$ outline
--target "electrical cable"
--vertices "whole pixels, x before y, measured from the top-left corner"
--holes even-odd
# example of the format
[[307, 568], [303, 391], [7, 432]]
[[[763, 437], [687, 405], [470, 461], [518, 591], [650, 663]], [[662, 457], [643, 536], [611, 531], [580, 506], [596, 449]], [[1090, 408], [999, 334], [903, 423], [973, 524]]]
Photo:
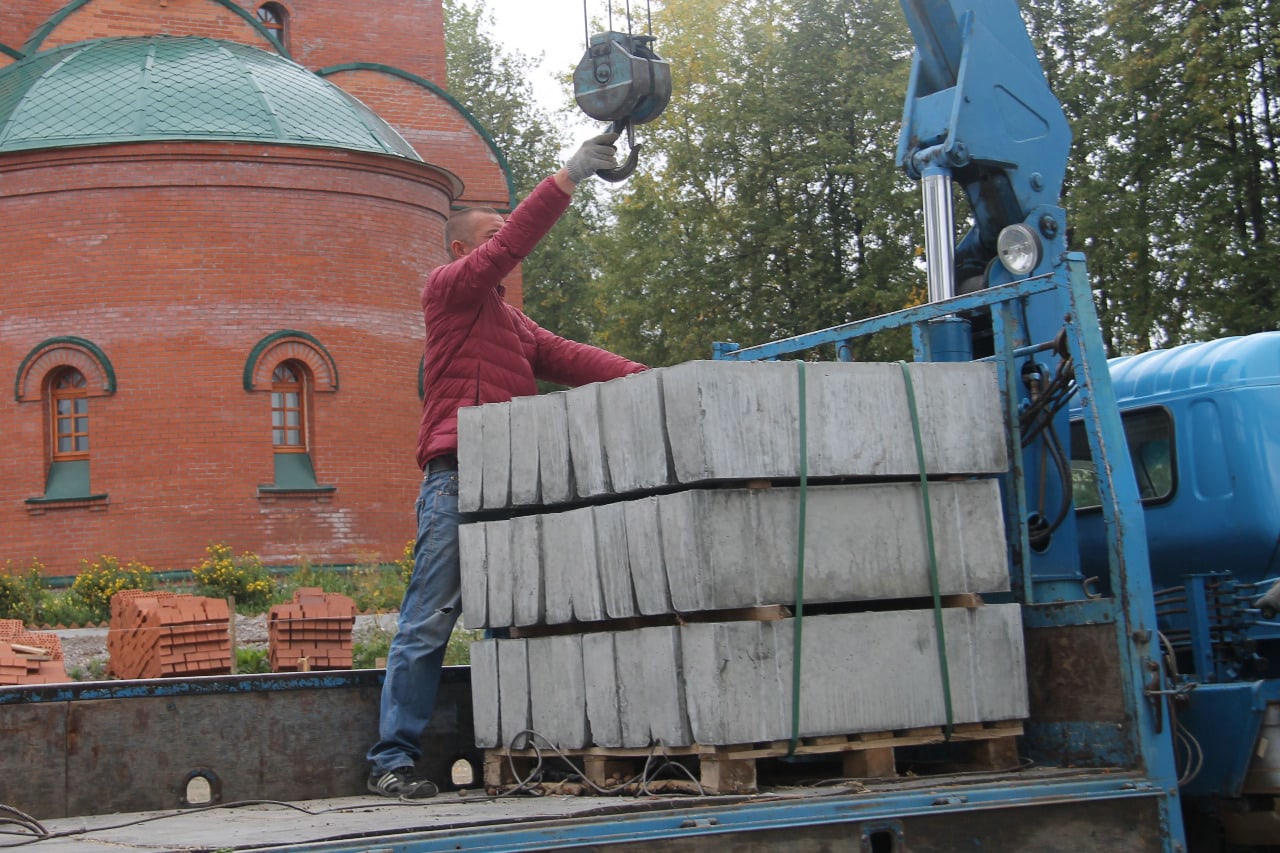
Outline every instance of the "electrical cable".
[[1192, 732], [1178, 719], [1176, 707], [1176, 698], [1196, 687], [1195, 683], [1185, 685], [1185, 690], [1178, 686], [1179, 674], [1176, 658], [1176, 650], [1166, 634], [1158, 631], [1157, 634], [1164, 652], [1162, 656], [1163, 664], [1167, 670], [1168, 683], [1175, 685], [1175, 691], [1167, 697], [1166, 705], [1172, 725], [1176, 748], [1180, 744], [1186, 755], [1184, 768], [1179, 775], [1178, 782], [1179, 787], [1184, 787], [1197, 777], [1203, 767], [1204, 759], [1203, 748]]
[[[37, 819], [16, 808], [2, 804], [0, 804], [0, 826], [13, 825], [21, 827], [37, 839], [49, 837], [50, 833]], [[11, 834], [7, 832], [3, 834]]]
[[[1048, 438], [1043, 445], [1048, 456], [1052, 458], [1056, 467], [1061, 490], [1059, 510], [1054, 520], [1043, 528], [1030, 533], [1029, 537], [1033, 545], [1047, 543], [1048, 539], [1066, 519], [1071, 509], [1073, 500], [1069, 463], [1065, 456], [1062, 446], [1052, 422], [1047, 425]], [[1042, 486], [1047, 478], [1042, 477]]]
[[[544, 792], [535, 787], [544, 769], [543, 747], [538, 744], [539, 739], [545, 744], [545, 749], [555, 754], [583, 784], [597, 794], [610, 795], [621, 793], [631, 786], [637, 786], [637, 796], [649, 795], [648, 784], [657, 779], [658, 774], [669, 768], [678, 768], [687, 775], [696, 787], [699, 796], [706, 796], [705, 789], [686, 767], [674, 761], [665, 753], [666, 747], [660, 740], [652, 744], [641, 771], [616, 785], [607, 787], [597, 784], [558, 747], [536, 730], [527, 729], [517, 733], [507, 744], [506, 753], [509, 768], [516, 785], [502, 791], [498, 796], [509, 796], [520, 793], [527, 793], [534, 796], [543, 796]], [[523, 737], [528, 745], [524, 748], [534, 751], [535, 765], [523, 779], [516, 768], [513, 749], [522, 749], [514, 745]], [[655, 766], [654, 759], [659, 749], [663, 750], [663, 762]]]

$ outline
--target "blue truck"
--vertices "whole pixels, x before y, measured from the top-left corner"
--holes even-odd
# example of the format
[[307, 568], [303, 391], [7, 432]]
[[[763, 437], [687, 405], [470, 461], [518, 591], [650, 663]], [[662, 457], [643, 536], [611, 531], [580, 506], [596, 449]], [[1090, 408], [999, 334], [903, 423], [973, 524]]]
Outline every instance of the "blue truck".
[[[460, 818], [460, 803], [478, 801], [452, 793], [419, 807], [412, 822], [352, 801], [362, 782], [362, 749], [375, 716], [379, 672], [327, 673], [0, 689], [0, 774], [3, 802], [36, 822], [115, 812], [226, 805], [289, 796], [344, 798], [323, 812], [301, 812], [292, 840], [250, 836], [248, 814], [229, 812], [220, 842], [181, 849], [397, 850], [770, 851], [1162, 851], [1280, 851], [1280, 650], [1275, 595], [1280, 544], [1280, 332], [1195, 344], [1107, 361], [1084, 256], [1070, 249], [1060, 198], [1071, 136], [1064, 115], [1045, 79], [1015, 0], [902, 0], [916, 45], [897, 161], [922, 186], [929, 302], [902, 311], [752, 346], [718, 342], [713, 357], [733, 361], [824, 356], [848, 361], [859, 336], [909, 328], [916, 361], [990, 360], [996, 367], [1012, 465], [1001, 479], [1011, 593], [1022, 609], [1030, 700], [1015, 767], [860, 780], [842, 785], [734, 796], [497, 799]], [[473, 746], [467, 671], [447, 671], [439, 714], [424, 739], [429, 773], [472, 787], [484, 758]], [[957, 186], [969, 201], [973, 227], [957, 242], [951, 199]], [[157, 827], [161, 846], [182, 834]]]

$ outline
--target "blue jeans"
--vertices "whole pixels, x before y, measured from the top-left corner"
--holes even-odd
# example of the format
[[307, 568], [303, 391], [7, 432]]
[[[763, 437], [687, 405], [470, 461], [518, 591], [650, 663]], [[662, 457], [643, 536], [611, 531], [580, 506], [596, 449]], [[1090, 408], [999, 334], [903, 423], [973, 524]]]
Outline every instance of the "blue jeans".
[[397, 633], [391, 642], [381, 697], [379, 719], [379, 741], [366, 754], [374, 772], [380, 773], [415, 764], [422, 755], [420, 740], [434, 711], [448, 639], [461, 612], [461, 589], [458, 538], [458, 472], [442, 471], [425, 476], [416, 505], [418, 531], [414, 549], [414, 566], [399, 613]]

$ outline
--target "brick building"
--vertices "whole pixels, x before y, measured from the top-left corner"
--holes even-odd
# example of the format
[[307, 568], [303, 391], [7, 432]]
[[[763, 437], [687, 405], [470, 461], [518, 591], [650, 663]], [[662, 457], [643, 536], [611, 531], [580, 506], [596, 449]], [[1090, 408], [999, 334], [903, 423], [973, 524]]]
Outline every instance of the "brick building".
[[13, 394], [0, 404], [0, 565], [40, 559], [50, 575], [75, 573], [82, 561], [104, 553], [165, 569], [191, 568], [215, 541], [280, 564], [302, 557], [331, 564], [395, 558], [413, 533], [412, 505], [420, 475], [414, 462], [422, 339], [418, 294], [426, 271], [443, 260], [442, 232], [450, 207], [474, 203], [509, 209], [513, 200], [504, 161], [483, 128], [446, 93], [441, 0], [284, 0], [6, 0], [0, 6], [0, 308], [0, 374], [12, 377]]

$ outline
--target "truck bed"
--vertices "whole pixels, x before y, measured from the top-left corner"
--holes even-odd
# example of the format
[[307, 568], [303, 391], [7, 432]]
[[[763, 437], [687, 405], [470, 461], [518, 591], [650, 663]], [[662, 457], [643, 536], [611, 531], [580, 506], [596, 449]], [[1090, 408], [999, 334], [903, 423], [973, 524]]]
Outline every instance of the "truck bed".
[[[0, 845], [39, 851], [138, 850], [227, 851], [397, 851], [591, 850], [595, 853], [668, 853], [861, 850], [870, 853], [940, 853], [957, 850], [1162, 852], [1161, 791], [1142, 771], [1107, 767], [1051, 768], [1023, 761], [1018, 769], [924, 775], [899, 767], [897, 777], [838, 782], [842, 767], [799, 766], [796, 774], [761, 775], [761, 793], [747, 796], [484, 796], [478, 788], [485, 755], [473, 745], [468, 670], [447, 668], [436, 716], [424, 737], [422, 770], [434, 779], [449, 779], [452, 762], [465, 758], [476, 771], [471, 791], [447, 791], [431, 801], [402, 803], [364, 794], [365, 750], [376, 734], [379, 670], [63, 684], [0, 690]], [[211, 807], [184, 807], [184, 785], [196, 777], [208, 781]]]
[[[653, 849], [659, 843], [668, 851], [731, 850], [820, 851], [863, 839], [863, 850], [952, 850], [975, 843], [983, 850], [1158, 850], [1143, 803], [1152, 799], [1137, 777], [1102, 770], [1030, 768], [1011, 774], [961, 774], [777, 789], [750, 796], [712, 797], [487, 796], [477, 791], [450, 792], [425, 802], [391, 801], [371, 795], [294, 802], [260, 801], [209, 808], [61, 818], [39, 822], [49, 837], [26, 848], [46, 853], [100, 850], [137, 851], [176, 850], [402, 851], [583, 849], [621, 851]], [[7, 826], [0, 847], [34, 839], [29, 830]]]

